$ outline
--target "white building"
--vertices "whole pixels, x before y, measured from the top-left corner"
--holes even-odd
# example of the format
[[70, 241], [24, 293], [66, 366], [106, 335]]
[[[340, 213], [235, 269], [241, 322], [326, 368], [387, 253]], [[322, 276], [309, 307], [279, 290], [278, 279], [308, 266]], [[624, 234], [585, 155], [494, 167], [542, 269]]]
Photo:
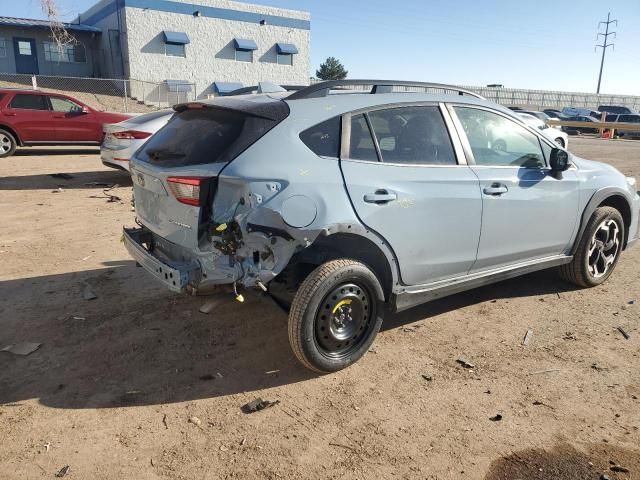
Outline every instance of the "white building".
[[[281, 9], [223, 0], [173, 0], [102, 0], [77, 18], [76, 23], [97, 28], [102, 32], [98, 41], [102, 77], [123, 77], [132, 79], [131, 90], [147, 90], [130, 93], [154, 102], [153, 95], [161, 97], [169, 92], [194, 91], [198, 98], [225, 93], [241, 86], [255, 85], [260, 81], [271, 81], [279, 84], [294, 85], [308, 85], [310, 64], [310, 16], [308, 12]], [[138, 81], [154, 82], [166, 88], [143, 83]]]

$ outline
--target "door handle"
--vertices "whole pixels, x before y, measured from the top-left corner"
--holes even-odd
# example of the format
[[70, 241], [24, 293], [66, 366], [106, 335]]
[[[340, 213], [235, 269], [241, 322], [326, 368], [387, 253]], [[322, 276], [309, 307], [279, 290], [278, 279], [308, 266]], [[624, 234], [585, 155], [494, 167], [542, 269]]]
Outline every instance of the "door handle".
[[385, 189], [380, 189], [372, 194], [368, 194], [364, 195], [364, 201], [367, 203], [372, 203], [380, 205], [388, 203], [397, 200], [397, 194], [389, 191]]
[[495, 196], [499, 196], [508, 192], [508, 189], [506, 185], [499, 183], [494, 183], [489, 187], [484, 187], [483, 192], [487, 195]]

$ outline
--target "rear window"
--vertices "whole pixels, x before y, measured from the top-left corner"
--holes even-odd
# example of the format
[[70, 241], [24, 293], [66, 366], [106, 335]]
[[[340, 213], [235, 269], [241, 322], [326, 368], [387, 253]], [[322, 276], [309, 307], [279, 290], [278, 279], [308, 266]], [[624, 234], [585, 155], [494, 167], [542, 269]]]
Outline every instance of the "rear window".
[[14, 109], [44, 110], [49, 110], [48, 105], [46, 99], [43, 95], [21, 94], [16, 94], [11, 101], [10, 107]]
[[310, 128], [301, 133], [300, 137], [304, 144], [318, 156], [331, 157], [338, 158], [340, 153], [340, 148], [341, 122], [340, 117], [335, 117]]
[[135, 156], [142, 161], [167, 167], [229, 162], [260, 138], [278, 123], [278, 121], [252, 115], [237, 111], [212, 107], [208, 108], [188, 109], [174, 115], [171, 120], [148, 141]]

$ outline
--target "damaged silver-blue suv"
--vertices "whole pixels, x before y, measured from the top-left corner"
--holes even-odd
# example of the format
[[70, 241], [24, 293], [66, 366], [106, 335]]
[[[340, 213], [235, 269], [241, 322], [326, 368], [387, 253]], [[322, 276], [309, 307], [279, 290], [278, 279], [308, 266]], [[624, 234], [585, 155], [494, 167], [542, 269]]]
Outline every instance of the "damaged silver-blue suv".
[[564, 278], [582, 287], [594, 287], [610, 277], [623, 250], [637, 241], [640, 202], [635, 181], [608, 165], [576, 158], [513, 115], [511, 111], [455, 86], [409, 82], [347, 80], [320, 83], [292, 92], [268, 83], [238, 92], [233, 96], [177, 105], [175, 116], [136, 153], [131, 163], [139, 228], [124, 230], [125, 246], [136, 261], [174, 292], [203, 293], [225, 283], [237, 289], [253, 287], [267, 291], [289, 310], [289, 339], [296, 356], [307, 367], [320, 372], [338, 371], [361, 358], [371, 345], [387, 310], [401, 310], [436, 298], [541, 269], [557, 267]]

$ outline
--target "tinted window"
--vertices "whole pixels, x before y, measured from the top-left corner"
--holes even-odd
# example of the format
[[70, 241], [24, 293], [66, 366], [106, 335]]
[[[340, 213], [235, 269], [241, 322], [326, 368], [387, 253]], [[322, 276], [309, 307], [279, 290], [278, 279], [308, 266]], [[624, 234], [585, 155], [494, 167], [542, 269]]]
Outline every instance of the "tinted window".
[[248, 62], [250, 63], [253, 62], [253, 51], [251, 50], [236, 50], [235, 58], [237, 61]]
[[185, 45], [181, 44], [167, 44], [169, 43], [165, 44], [165, 52], [167, 56], [171, 56], [186, 57], [186, 52]]
[[362, 114], [352, 116], [351, 123], [351, 133], [349, 153], [349, 158], [359, 160], [378, 161], [378, 157], [370, 130], [365, 117], [363, 114]]
[[540, 143], [537, 137], [525, 128], [502, 116], [485, 110], [461, 107], [456, 107], [455, 109], [468, 139], [476, 165], [525, 167], [532, 168], [541, 168], [546, 165]]
[[82, 107], [76, 103], [64, 98], [60, 97], [55, 97], [51, 96], [50, 99], [51, 104], [54, 111], [67, 113], [72, 112], [82, 112]]
[[48, 110], [48, 105], [46, 99], [43, 95], [16, 94], [11, 102], [10, 107], [16, 109], [43, 110]]
[[435, 106], [427, 106], [423, 107], [408, 107], [374, 111], [369, 113], [369, 118], [380, 148], [383, 162], [409, 164], [444, 165], [455, 165], [456, 161], [451, 141], [439, 108]]
[[249, 115], [236, 111], [209, 108], [205, 109], [188, 109], [174, 115], [171, 120], [148, 141], [136, 155], [140, 160], [169, 167], [224, 162], [230, 161], [260, 138], [269, 130], [279, 122], [275, 120]]
[[306, 130], [299, 135], [301, 139], [309, 149], [319, 156], [333, 157], [335, 158], [339, 157], [340, 151], [340, 126], [341, 124], [340, 117], [335, 117]]

